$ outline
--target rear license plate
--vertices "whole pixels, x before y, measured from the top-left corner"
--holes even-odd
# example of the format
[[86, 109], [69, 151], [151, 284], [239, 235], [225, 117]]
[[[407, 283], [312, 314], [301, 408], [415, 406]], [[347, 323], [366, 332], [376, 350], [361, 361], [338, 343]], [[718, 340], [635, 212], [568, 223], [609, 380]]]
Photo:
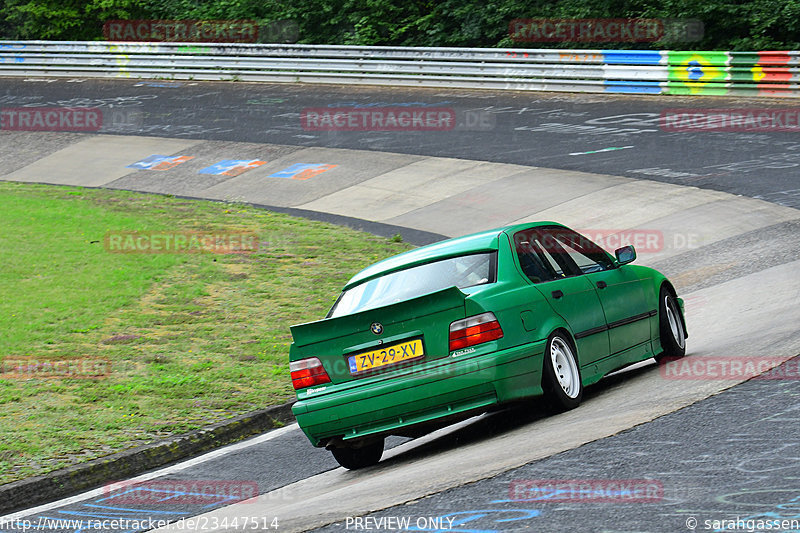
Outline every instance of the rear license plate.
[[375, 369], [418, 358], [424, 355], [421, 339], [415, 339], [407, 341], [378, 349], [353, 355], [348, 357], [349, 369], [351, 374], [355, 374]]

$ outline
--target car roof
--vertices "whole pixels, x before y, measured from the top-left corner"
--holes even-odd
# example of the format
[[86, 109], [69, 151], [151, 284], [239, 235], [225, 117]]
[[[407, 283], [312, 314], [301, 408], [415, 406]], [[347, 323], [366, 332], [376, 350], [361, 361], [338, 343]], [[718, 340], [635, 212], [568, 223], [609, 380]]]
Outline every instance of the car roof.
[[493, 251], [498, 249], [499, 236], [504, 233], [512, 234], [524, 229], [535, 227], [554, 225], [564, 227], [556, 222], [542, 221], [544, 222], [532, 222], [512, 225], [445, 240], [418, 248], [387, 258], [364, 269], [351, 278], [344, 288], [345, 290], [364, 282], [384, 275], [393, 272], [443, 259], [474, 253], [487, 252]]

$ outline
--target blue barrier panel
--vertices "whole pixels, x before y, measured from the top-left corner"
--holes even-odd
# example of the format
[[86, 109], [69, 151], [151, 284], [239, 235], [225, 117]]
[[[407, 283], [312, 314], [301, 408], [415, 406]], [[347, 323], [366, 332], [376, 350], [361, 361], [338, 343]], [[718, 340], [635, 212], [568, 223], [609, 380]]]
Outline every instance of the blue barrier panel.
[[656, 94], [662, 93], [663, 89], [661, 85], [662, 82], [654, 81], [609, 81], [604, 81], [605, 88], [605, 92], [622, 93]]
[[637, 50], [603, 50], [604, 62], [606, 64], [644, 65], [657, 65], [662, 63], [662, 53], [659, 51]]

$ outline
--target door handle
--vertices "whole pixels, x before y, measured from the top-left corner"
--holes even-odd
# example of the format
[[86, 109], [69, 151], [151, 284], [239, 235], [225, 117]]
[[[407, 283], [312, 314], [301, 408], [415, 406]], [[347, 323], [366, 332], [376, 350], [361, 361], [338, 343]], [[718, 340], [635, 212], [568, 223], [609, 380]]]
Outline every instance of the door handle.
[[563, 292], [560, 290], [555, 290], [557, 291], [552, 291], [552, 297], [555, 299], [560, 299], [562, 296], [563, 298]]
[[601, 280], [596, 283], [597, 288], [602, 289], [606, 288], [607, 287], [607, 283], [606, 282]]

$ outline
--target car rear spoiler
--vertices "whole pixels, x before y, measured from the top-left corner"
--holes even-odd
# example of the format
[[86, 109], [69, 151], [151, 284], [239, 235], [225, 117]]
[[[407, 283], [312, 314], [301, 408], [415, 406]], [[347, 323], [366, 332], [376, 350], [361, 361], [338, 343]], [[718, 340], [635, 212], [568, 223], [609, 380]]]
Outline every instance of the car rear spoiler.
[[304, 324], [294, 325], [290, 327], [295, 347], [305, 346], [323, 341], [327, 341], [368, 330], [373, 322], [378, 322], [385, 326], [398, 322], [433, 314], [448, 309], [463, 307], [467, 295], [454, 286], [449, 288], [393, 304], [366, 310], [349, 315], [333, 318], [328, 318]]

